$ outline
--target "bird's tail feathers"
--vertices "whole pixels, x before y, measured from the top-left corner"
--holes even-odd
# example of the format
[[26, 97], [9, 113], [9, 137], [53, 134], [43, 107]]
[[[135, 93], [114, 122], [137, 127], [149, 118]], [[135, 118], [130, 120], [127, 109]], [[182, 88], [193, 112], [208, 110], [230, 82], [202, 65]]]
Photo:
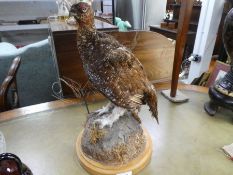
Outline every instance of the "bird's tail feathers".
[[145, 101], [149, 107], [153, 117], [155, 118], [158, 124], [159, 124], [158, 116], [157, 105], [157, 98], [156, 93], [154, 89], [150, 89], [146, 91], [145, 94], [144, 99]]

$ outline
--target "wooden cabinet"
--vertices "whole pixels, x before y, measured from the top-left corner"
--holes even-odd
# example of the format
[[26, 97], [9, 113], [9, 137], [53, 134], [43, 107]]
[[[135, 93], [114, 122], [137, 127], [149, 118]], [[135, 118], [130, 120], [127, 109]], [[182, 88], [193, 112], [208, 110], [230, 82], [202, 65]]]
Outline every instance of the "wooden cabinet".
[[[72, 26], [67, 24], [63, 21], [50, 21], [50, 32], [49, 32], [51, 37], [53, 54], [56, 62], [57, 62], [57, 67], [58, 73], [60, 78], [69, 78], [77, 82], [82, 86], [84, 86], [87, 82], [87, 78], [84, 72], [79, 54], [77, 47], [77, 41], [76, 36], [77, 30], [76, 26]], [[119, 30], [116, 26], [96, 20], [95, 23], [97, 29], [100, 30], [104, 31]], [[71, 90], [68, 86], [63, 83], [61, 83], [61, 87], [63, 92], [63, 97], [69, 97], [73, 96], [73, 94]]]
[[[176, 3], [169, 3], [168, 1], [167, 7], [167, 11], [169, 11], [173, 13], [173, 15], [172, 19], [164, 19], [164, 22], [167, 23], [175, 23], [177, 28], [178, 24], [180, 11], [181, 5], [182, 4]], [[191, 18], [189, 25], [189, 30], [195, 32], [197, 31], [197, 28], [199, 20], [201, 9], [201, 5], [193, 5], [192, 13]]]
[[[200, 15], [201, 9], [201, 5], [193, 5], [192, 14], [191, 19], [189, 25], [189, 31], [187, 35], [187, 40], [186, 44], [185, 53], [184, 57], [186, 58], [190, 56], [190, 55], [193, 51], [193, 48], [196, 36], [197, 29]], [[169, 38], [176, 40], [177, 30], [178, 29], [172, 29], [162, 28], [158, 26], [152, 25], [150, 25], [150, 31], [157, 32]], [[168, 10], [173, 11], [173, 18], [168, 20], [163, 20], [168, 23], [171, 22], [176, 23], [176, 26], [178, 26], [179, 17], [180, 9], [181, 5], [178, 3], [170, 3], [170, 5], [168, 0], [167, 9]]]
[[[193, 5], [192, 14], [191, 16], [189, 29], [191, 31], [197, 31], [197, 28], [199, 20], [201, 9], [201, 5]], [[178, 24], [180, 9], [181, 5], [180, 4], [176, 4], [172, 3], [173, 4], [169, 4], [170, 9], [173, 11], [173, 19], [169, 20], [164, 20], [167, 22], [176, 22], [174, 23]]]
[[[127, 47], [132, 51], [142, 64], [150, 81], [154, 83], [162, 82], [171, 80], [172, 70], [173, 63], [174, 57], [175, 46], [165, 37], [157, 33], [146, 31], [138, 31], [122, 32], [118, 32], [116, 27], [111, 25], [107, 25], [110, 27], [105, 26], [99, 27], [99, 30], [103, 30], [108, 33], [115, 37], [118, 41]], [[81, 85], [85, 85], [87, 82], [87, 78], [84, 72], [79, 54], [76, 45], [76, 28], [65, 25], [67, 24], [56, 22], [50, 23], [51, 27], [50, 32], [53, 42], [52, 46], [55, 57], [55, 61], [57, 62], [58, 70], [61, 78], [66, 77], [71, 79], [77, 82]], [[73, 96], [72, 90], [62, 83], [61, 85], [64, 97], [68, 97]]]

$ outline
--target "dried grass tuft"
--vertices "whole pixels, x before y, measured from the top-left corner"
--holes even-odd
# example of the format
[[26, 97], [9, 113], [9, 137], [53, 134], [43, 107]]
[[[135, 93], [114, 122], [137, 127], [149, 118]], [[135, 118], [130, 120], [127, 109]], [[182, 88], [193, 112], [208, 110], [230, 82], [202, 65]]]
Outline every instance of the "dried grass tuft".
[[114, 155], [115, 159], [119, 162], [124, 163], [125, 159], [124, 161], [125, 157], [125, 155], [126, 155], [128, 151], [127, 150], [127, 145], [123, 144], [121, 144], [119, 145], [114, 148], [113, 148], [111, 153]]
[[90, 131], [90, 142], [91, 144], [95, 144], [103, 138], [105, 134], [103, 130], [101, 129], [100, 129], [94, 125], [93, 126]]

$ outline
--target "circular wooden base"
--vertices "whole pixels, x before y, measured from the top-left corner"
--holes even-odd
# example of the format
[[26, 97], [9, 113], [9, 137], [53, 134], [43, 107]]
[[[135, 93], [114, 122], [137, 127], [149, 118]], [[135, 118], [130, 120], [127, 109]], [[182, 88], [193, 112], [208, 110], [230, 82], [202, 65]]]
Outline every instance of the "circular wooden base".
[[121, 173], [130, 172], [131, 170], [133, 174], [137, 174], [138, 173], [146, 167], [149, 163], [151, 159], [152, 151], [152, 141], [150, 136], [147, 130], [143, 129], [146, 140], [146, 145], [144, 150], [138, 157], [126, 164], [121, 165], [117, 166], [111, 166], [102, 164], [87, 157], [83, 152], [81, 146], [81, 139], [83, 132], [83, 131], [80, 133], [77, 139], [76, 144], [76, 149], [77, 155], [79, 159], [80, 164], [86, 171], [92, 175], [115, 175]]

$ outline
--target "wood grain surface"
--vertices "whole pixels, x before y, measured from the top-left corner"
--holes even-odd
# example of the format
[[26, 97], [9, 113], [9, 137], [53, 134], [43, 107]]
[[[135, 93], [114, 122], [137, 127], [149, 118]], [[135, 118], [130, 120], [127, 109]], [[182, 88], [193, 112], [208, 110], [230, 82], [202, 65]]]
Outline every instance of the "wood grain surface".
[[[121, 32], [108, 32], [109, 34], [114, 36], [119, 42], [125, 45], [130, 48], [143, 65], [149, 78], [153, 82], [158, 82], [171, 79], [173, 59], [174, 59], [174, 53], [175, 47], [170, 40], [163, 36], [159, 34], [152, 32], [141, 31]], [[54, 52], [56, 56], [59, 72], [61, 78], [66, 77], [71, 79], [79, 83], [82, 87], [85, 86], [88, 81], [83, 69], [82, 64], [78, 50], [76, 46], [77, 44], [76, 34], [73, 29], [72, 32], [64, 30], [59, 31], [55, 30], [51, 30], [50, 34], [52, 36], [54, 47]], [[73, 95], [72, 90], [62, 83], [62, 88], [64, 97], [72, 97]], [[52, 26], [58, 24], [51, 24], [51, 29], [56, 28]]]
[[[60, 78], [65, 78], [63, 77], [69, 78], [79, 83], [80, 86], [85, 86], [86, 82], [88, 81], [83, 69], [79, 53], [77, 47], [77, 26], [75, 25], [70, 25], [68, 24], [64, 21], [54, 20], [56, 21], [51, 21], [49, 22], [50, 26], [50, 30], [49, 31], [52, 41], [52, 47], [54, 55], [55, 58], [58, 65], [58, 70]], [[105, 31], [114, 30], [118, 30], [118, 27], [95, 19], [95, 23], [97, 30]], [[61, 83], [64, 97], [74, 97], [73, 93], [69, 87], [63, 83]]]
[[[71, 25], [67, 24], [64, 20], [51, 20], [49, 21], [50, 25], [50, 29], [51, 31], [56, 33], [71, 32], [76, 33], [77, 29], [77, 26], [75, 25]], [[105, 30], [103, 31], [110, 30], [118, 30], [118, 27], [114, 25], [108, 23], [95, 19], [95, 25], [97, 30]]]
[[142, 64], [150, 81], [155, 82], [153, 83], [160, 82], [171, 80], [172, 72], [172, 68], [174, 57], [175, 47], [170, 40], [160, 34], [154, 32], [140, 31], [134, 31], [130, 32], [110, 32], [108, 33], [115, 37], [118, 41], [127, 47], [132, 51]]

